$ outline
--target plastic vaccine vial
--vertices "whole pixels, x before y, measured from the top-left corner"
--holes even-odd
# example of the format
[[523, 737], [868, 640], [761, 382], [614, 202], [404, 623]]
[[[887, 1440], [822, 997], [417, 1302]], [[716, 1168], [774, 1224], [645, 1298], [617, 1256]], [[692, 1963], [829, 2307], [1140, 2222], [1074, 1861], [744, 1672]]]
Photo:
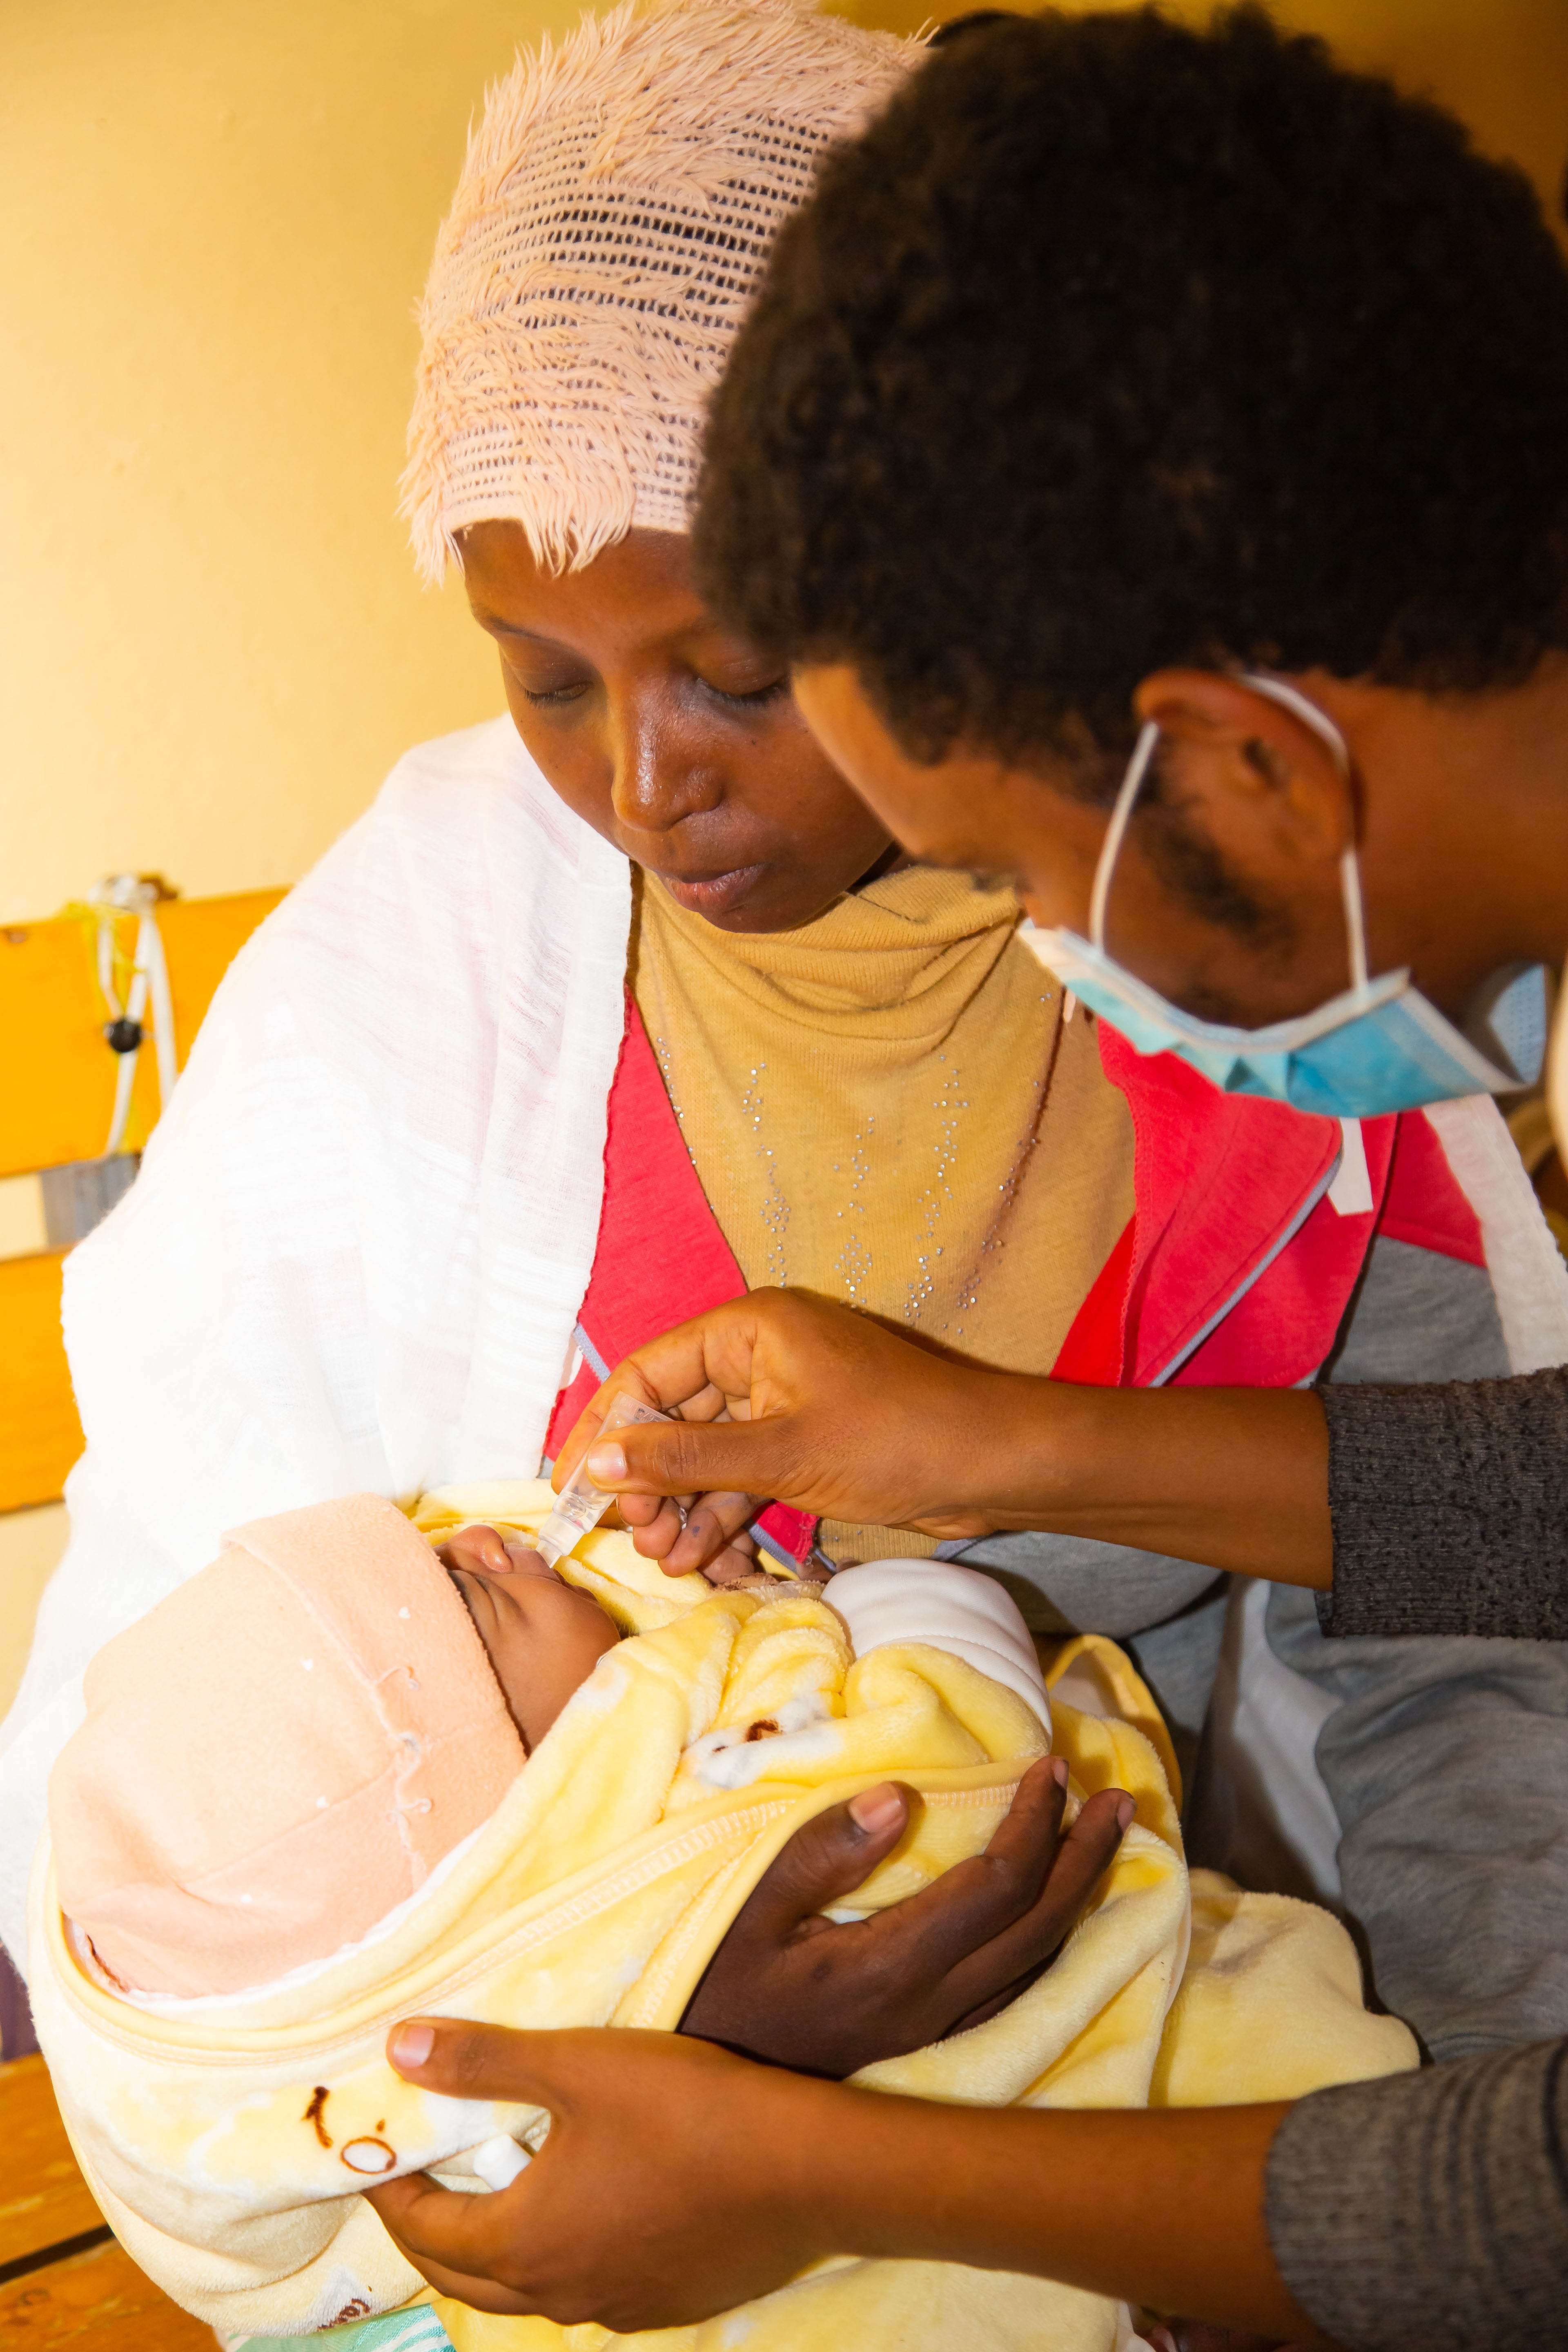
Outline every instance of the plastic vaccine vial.
[[[615, 1494], [595, 1485], [588, 1474], [585, 1456], [573, 1478], [556, 1498], [552, 1509], [538, 1532], [535, 1547], [550, 1567], [574, 1549], [577, 1542], [598, 1523], [616, 1500]], [[611, 1402], [599, 1432], [600, 1437], [624, 1425], [671, 1422], [673, 1415], [659, 1412], [622, 1391]]]

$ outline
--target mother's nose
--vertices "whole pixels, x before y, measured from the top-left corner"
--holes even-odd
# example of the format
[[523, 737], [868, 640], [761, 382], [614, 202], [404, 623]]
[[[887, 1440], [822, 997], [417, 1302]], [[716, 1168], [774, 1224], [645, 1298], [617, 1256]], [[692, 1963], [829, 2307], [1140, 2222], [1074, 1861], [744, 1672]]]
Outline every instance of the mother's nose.
[[667, 832], [687, 817], [716, 808], [725, 796], [723, 771], [674, 695], [647, 692], [611, 698], [608, 709], [608, 750], [612, 773], [612, 802], [616, 818], [626, 828], [652, 833]]

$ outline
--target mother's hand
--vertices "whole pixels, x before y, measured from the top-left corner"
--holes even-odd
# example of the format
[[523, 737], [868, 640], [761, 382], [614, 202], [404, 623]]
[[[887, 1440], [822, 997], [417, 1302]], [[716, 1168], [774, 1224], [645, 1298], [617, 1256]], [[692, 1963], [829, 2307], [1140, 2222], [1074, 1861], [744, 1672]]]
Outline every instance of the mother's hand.
[[841, 2078], [875, 2061], [919, 2049], [995, 2013], [1037, 1976], [1057, 1950], [1112, 1856], [1132, 1812], [1131, 1800], [1115, 1789], [1090, 1798], [1064, 1838], [1067, 1766], [1061, 1759], [1041, 1759], [1024, 1776], [1010, 1811], [984, 1853], [954, 1866], [924, 1891], [858, 1922], [833, 1923], [820, 1913], [846, 1899], [896, 1845], [910, 1817], [910, 1792], [887, 1782], [828, 1810], [796, 1832], [768, 1869], [720, 1945], [682, 2019], [680, 2031], [799, 2071]]

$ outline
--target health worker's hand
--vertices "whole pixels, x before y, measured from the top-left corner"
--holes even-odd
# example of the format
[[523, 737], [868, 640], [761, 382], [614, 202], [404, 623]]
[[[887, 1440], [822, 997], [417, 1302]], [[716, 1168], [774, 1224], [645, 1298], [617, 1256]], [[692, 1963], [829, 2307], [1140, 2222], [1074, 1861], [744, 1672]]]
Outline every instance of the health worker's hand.
[[895, 1783], [883, 1783], [826, 1811], [795, 1833], [766, 1871], [717, 1950], [681, 2021], [680, 2031], [805, 2073], [842, 2078], [876, 2061], [923, 2047], [994, 2015], [1047, 1968], [1109, 1864], [1133, 1814], [1132, 1800], [1117, 1789], [1091, 1795], [1064, 1837], [1061, 1833], [1068, 1773], [1065, 1760], [1037, 1760], [1023, 1777], [1010, 1811], [984, 1853], [955, 1865], [922, 1892], [858, 1922], [835, 1923], [819, 1915], [847, 1898], [897, 1844], [920, 1799]]
[[1001, 2109], [891, 2096], [757, 2066], [700, 2041], [625, 2029], [528, 2033], [431, 2017], [405, 2021], [388, 2039], [388, 2059], [408, 2081], [441, 2095], [546, 2109], [552, 2121], [542, 2149], [507, 2189], [489, 2195], [456, 2194], [417, 2174], [364, 2190], [401, 2252], [440, 2293], [482, 2312], [542, 2315], [562, 2325], [595, 2323], [619, 2334], [690, 2325], [752, 2301], [832, 2253], [958, 2263], [1037, 2275], [1155, 2309], [1212, 2310], [1218, 2323], [1250, 2331], [1241, 2342], [1330, 2348], [1283, 2285], [1263, 2219], [1268, 2152], [1287, 2110], [1279, 2105], [1184, 2111]]
[[[819, 1517], [920, 1530], [950, 1540], [1026, 1528], [1130, 1546], [1228, 1570], [1327, 1590], [1332, 1582], [1332, 1526], [1328, 1506], [1328, 1430], [1321, 1401], [1309, 1391], [1189, 1387], [1107, 1389], [953, 1363], [847, 1308], [789, 1292], [762, 1289], [711, 1310], [634, 1352], [610, 1374], [561, 1450], [557, 1486], [586, 1454], [591, 1476], [614, 1495], [641, 1552], [674, 1573], [704, 1569], [767, 1496]], [[679, 1421], [599, 1431], [610, 1401], [624, 1390]]]
[[[500, 1578], [519, 1572], [531, 1575], [550, 1574], [540, 1553], [515, 1537], [509, 1542], [495, 1527], [474, 1522], [458, 1530], [437, 1550], [437, 1556], [449, 1570]], [[724, 1548], [705, 1560], [703, 1571], [710, 1584], [721, 1587], [742, 1582], [759, 1574], [755, 1545], [748, 1532], [736, 1533]]]
[[[1027, 1406], [1005, 1391], [1041, 1391], [1049, 1384], [961, 1367], [910, 1343], [853, 1310], [783, 1290], [757, 1289], [652, 1341], [622, 1361], [596, 1393], [561, 1449], [552, 1481], [559, 1490], [586, 1452], [595, 1482], [611, 1488], [640, 1552], [676, 1574], [706, 1568], [768, 1496], [824, 1517], [920, 1529], [944, 1538], [979, 1536], [999, 1523], [985, 1504], [985, 1465], [998, 1450], [994, 1415]], [[679, 1421], [620, 1428], [595, 1444], [608, 1404], [625, 1391]]]
[[507, 2189], [480, 2196], [451, 2192], [420, 2173], [365, 2191], [401, 2252], [438, 2292], [481, 2312], [542, 2315], [564, 2326], [595, 2322], [617, 2333], [691, 2324], [770, 2291], [832, 2246], [810, 2174], [836, 2100], [873, 2097], [750, 2063], [702, 2042], [623, 2029], [530, 2033], [433, 2017], [403, 2023], [388, 2037], [388, 2060], [410, 2083], [454, 2098], [544, 2106], [552, 2119], [544, 2147]]

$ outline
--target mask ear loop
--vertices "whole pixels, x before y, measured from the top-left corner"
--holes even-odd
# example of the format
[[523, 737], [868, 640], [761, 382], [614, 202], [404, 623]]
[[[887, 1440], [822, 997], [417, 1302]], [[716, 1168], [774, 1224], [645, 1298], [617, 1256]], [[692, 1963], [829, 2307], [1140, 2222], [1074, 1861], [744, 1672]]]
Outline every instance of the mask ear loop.
[[1151, 720], [1142, 727], [1117, 796], [1097, 866], [1092, 888], [1089, 913], [1089, 939], [1096, 950], [1104, 953], [1105, 919], [1110, 881], [1135, 799], [1143, 781], [1160, 733], [1159, 726]]
[[[1089, 940], [1097, 951], [1105, 953], [1105, 922], [1110, 883], [1133, 807], [1161, 733], [1155, 721], [1143, 724], [1117, 795], [1096, 869], [1089, 908]], [[1348, 748], [1339, 730], [1328, 715], [1288, 683], [1259, 673], [1243, 672], [1240, 680], [1289, 710], [1310, 729], [1329, 749], [1343, 778], [1352, 773]], [[1349, 965], [1353, 992], [1363, 996], [1369, 986], [1363, 896], [1357, 851], [1353, 839], [1341, 854], [1340, 869]]]
[[[1335, 722], [1308, 698], [1285, 681], [1263, 673], [1241, 672], [1238, 680], [1292, 713], [1313, 731], [1329, 749], [1342, 777], [1349, 781], [1352, 772], [1348, 746]], [[1348, 960], [1353, 993], [1364, 996], [1370, 985], [1365, 944], [1363, 901], [1354, 835], [1340, 859], [1342, 895], [1347, 935]]]
[[1363, 996], [1370, 986], [1365, 945], [1363, 899], [1356, 847], [1352, 844], [1342, 853], [1341, 863], [1342, 891], [1348, 940], [1349, 961], [1353, 992]]

